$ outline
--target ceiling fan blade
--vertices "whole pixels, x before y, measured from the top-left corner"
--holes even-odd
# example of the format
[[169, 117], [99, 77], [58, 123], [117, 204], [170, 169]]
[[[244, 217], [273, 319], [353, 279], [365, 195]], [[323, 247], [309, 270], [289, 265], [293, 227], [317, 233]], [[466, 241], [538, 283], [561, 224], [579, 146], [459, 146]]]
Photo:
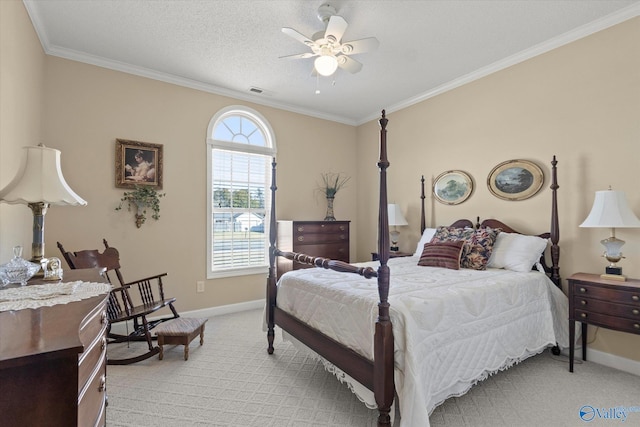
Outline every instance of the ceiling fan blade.
[[293, 38], [310, 47], [314, 44], [313, 40], [312, 40], [295, 30], [291, 28], [287, 27], [283, 27], [282, 30], [283, 33]]
[[336, 42], [340, 42], [341, 39], [348, 25], [346, 21], [341, 16], [335, 15], [330, 17], [325, 34], [324, 38], [326, 39], [330, 36], [334, 37]]
[[370, 37], [362, 39], [346, 42], [342, 44], [342, 50], [344, 54], [357, 54], [372, 51], [377, 49], [379, 45], [379, 41], [374, 37]]
[[279, 59], [303, 59], [310, 58], [318, 55], [309, 51], [308, 53], [304, 53], [291, 55], [283, 56], [279, 57]]
[[340, 55], [336, 57], [338, 61], [338, 66], [343, 69], [353, 74], [357, 73], [361, 70], [363, 65], [359, 62], [345, 55]]

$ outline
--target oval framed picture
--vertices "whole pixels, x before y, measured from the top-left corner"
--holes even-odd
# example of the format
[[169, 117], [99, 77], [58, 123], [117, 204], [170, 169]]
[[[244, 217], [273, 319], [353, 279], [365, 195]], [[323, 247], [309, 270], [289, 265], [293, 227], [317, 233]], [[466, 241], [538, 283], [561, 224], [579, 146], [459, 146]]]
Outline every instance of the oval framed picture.
[[487, 184], [490, 191], [494, 196], [504, 200], [516, 201], [528, 199], [537, 193], [542, 187], [544, 180], [544, 175], [542, 169], [533, 162], [525, 160], [511, 160], [500, 163], [492, 169], [487, 179]]
[[456, 205], [462, 203], [470, 197], [473, 191], [473, 182], [469, 174], [459, 170], [450, 170], [442, 173], [435, 178], [433, 185], [433, 193], [436, 199], [443, 204], [452, 205]]

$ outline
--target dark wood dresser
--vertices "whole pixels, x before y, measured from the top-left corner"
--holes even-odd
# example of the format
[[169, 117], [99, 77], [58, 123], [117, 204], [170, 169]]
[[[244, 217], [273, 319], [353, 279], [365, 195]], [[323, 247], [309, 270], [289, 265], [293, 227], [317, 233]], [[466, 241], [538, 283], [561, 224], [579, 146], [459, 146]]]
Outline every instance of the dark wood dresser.
[[[106, 307], [108, 293], [79, 301], [39, 308], [0, 312], [0, 417], [2, 426], [104, 426], [106, 401], [106, 330], [107, 326]], [[105, 282], [96, 270], [69, 270], [64, 272], [64, 281]]]
[[[342, 261], [348, 263], [350, 259], [349, 244], [349, 227], [350, 221], [298, 221], [282, 220], [277, 222], [277, 246], [279, 250], [301, 253], [312, 256], [321, 257]], [[287, 271], [310, 267], [286, 259], [282, 257], [277, 257], [277, 274], [278, 278]]]
[[581, 322], [582, 342], [582, 359], [586, 361], [587, 333], [587, 325], [589, 324], [619, 331], [640, 334], [640, 280], [629, 279], [625, 281], [606, 280], [595, 274], [577, 273], [568, 278], [569, 290], [569, 316], [570, 362], [569, 371], [573, 372], [575, 332], [575, 322]]

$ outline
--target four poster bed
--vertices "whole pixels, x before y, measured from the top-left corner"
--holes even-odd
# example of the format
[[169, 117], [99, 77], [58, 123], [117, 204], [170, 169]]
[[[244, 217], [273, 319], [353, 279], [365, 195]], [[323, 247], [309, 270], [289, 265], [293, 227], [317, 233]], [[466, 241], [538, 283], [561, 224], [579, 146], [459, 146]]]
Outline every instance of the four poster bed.
[[[386, 144], [386, 116], [382, 110], [380, 137], [380, 178], [378, 244], [379, 261], [354, 265], [328, 259], [281, 251], [276, 248], [276, 169], [273, 163], [270, 239], [270, 266], [267, 284], [266, 322], [269, 354], [274, 352], [275, 325], [279, 326], [295, 342], [300, 342], [317, 354], [325, 366], [349, 386], [368, 406], [378, 408], [378, 426], [391, 426], [393, 398], [397, 395], [402, 426], [428, 426], [430, 412], [448, 397], [462, 395], [476, 382], [559, 343], [565, 345], [566, 298], [560, 289], [559, 263], [556, 160], [553, 156], [551, 177], [552, 205], [550, 232], [536, 236], [523, 236], [502, 222], [492, 219], [474, 224], [466, 219], [432, 231], [425, 228], [424, 182], [422, 178], [422, 238], [413, 257], [389, 259], [389, 233], [387, 211], [386, 171], [389, 166]], [[487, 233], [493, 233], [495, 260], [489, 259], [489, 268], [463, 268], [448, 263], [464, 259], [474, 261], [466, 244], [452, 239], [450, 233], [462, 232], [481, 244]], [[275, 260], [277, 256], [322, 268], [302, 269], [286, 273], [276, 284]], [[524, 269], [513, 254], [522, 253], [523, 245], [508, 246], [512, 240], [537, 239], [533, 260], [529, 249]], [[545, 251], [549, 241], [551, 262], [545, 262]], [[499, 250], [497, 237], [504, 236]]]

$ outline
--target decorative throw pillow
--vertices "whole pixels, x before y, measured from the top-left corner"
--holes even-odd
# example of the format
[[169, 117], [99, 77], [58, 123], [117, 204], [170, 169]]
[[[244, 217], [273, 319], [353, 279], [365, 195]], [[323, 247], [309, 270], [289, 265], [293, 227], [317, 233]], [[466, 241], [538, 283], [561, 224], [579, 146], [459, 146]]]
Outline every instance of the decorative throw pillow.
[[[465, 242], [473, 234], [475, 230], [472, 228], [459, 228], [444, 226], [439, 226], [430, 242], [431, 243], [438, 243], [452, 241], [461, 241]], [[465, 257], [470, 248], [468, 245], [464, 245], [462, 252], [461, 260], [464, 260]]]
[[536, 236], [521, 235], [516, 233], [507, 233], [503, 232], [498, 235], [490, 258], [486, 267], [493, 268], [501, 268], [518, 272], [527, 272], [531, 271], [534, 265], [540, 258], [548, 244], [547, 240]]
[[462, 268], [466, 268], [478, 270], [486, 270], [487, 264], [492, 252], [495, 241], [501, 230], [489, 228], [481, 228], [473, 232], [466, 242], [469, 248], [464, 257], [461, 264]]
[[450, 241], [439, 243], [425, 243], [423, 250], [419, 260], [418, 265], [422, 266], [441, 267], [450, 269], [459, 270], [460, 266], [462, 251], [465, 244], [462, 240], [459, 241]]
[[422, 253], [424, 248], [424, 244], [429, 243], [435, 234], [436, 230], [437, 229], [431, 228], [425, 228], [425, 229], [417, 245], [416, 249], [414, 253], [414, 256], [421, 256]]
[[452, 241], [465, 241], [462, 253], [461, 262], [461, 268], [466, 268], [478, 270], [485, 270], [488, 261], [492, 251], [495, 240], [501, 229], [483, 228], [476, 230], [471, 228], [438, 227], [434, 236], [430, 242], [433, 243]]

